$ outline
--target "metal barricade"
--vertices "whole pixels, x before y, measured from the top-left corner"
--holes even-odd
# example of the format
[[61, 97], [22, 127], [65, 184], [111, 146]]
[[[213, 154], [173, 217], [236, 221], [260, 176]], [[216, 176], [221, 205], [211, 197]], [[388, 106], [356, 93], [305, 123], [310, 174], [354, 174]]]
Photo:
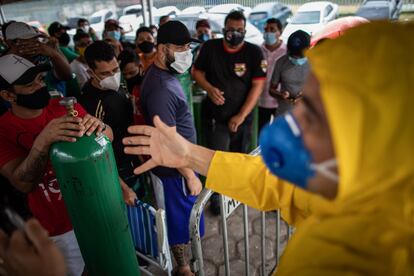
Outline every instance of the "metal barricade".
[[[241, 205], [243, 209], [244, 237], [245, 275], [250, 275], [249, 237], [248, 210], [247, 205], [241, 203], [224, 195], [220, 195], [221, 225], [222, 229], [224, 257], [225, 273], [226, 276], [230, 276], [230, 259], [228, 245], [228, 241], [227, 220], [236, 209]], [[193, 207], [190, 218], [190, 236], [192, 253], [193, 257], [191, 261], [191, 270], [198, 276], [205, 276], [203, 255], [201, 238], [199, 228], [201, 216], [208, 201], [214, 192], [208, 189], [204, 189], [199, 195]], [[266, 213], [261, 211], [261, 217], [260, 221], [261, 227], [261, 237], [260, 241], [261, 245], [261, 275], [265, 276], [266, 262], [266, 242], [265, 238], [266, 222]], [[275, 213], [276, 219], [276, 250], [275, 254], [276, 258], [276, 267], [279, 263], [279, 259], [281, 255], [281, 250], [280, 246], [281, 242], [281, 237], [280, 233], [281, 225], [280, 211], [278, 209]], [[287, 237], [290, 238], [294, 228], [288, 226], [288, 230]], [[251, 153], [251, 155], [258, 155], [261, 151], [258, 148]]]

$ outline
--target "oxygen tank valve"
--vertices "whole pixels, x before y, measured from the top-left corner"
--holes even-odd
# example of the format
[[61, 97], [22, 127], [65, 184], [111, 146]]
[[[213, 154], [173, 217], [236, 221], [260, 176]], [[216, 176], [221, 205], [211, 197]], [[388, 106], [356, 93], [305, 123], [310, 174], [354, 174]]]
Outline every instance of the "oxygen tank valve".
[[77, 99], [74, 97], [64, 97], [63, 99], [59, 101], [59, 104], [63, 106], [67, 109], [67, 115], [74, 117], [77, 117], [78, 115], [78, 111], [74, 109], [74, 105], [77, 103]]

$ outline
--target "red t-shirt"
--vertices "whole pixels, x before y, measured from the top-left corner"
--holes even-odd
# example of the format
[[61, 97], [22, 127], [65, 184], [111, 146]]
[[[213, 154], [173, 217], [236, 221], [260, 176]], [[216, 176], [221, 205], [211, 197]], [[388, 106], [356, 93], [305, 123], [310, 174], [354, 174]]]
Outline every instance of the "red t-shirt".
[[145, 125], [145, 120], [143, 115], [143, 111], [141, 106], [140, 93], [140, 87], [137, 85], [135, 85], [132, 92], [133, 110], [134, 120], [134, 124], [139, 125]]
[[[30, 119], [23, 119], [16, 116], [10, 111], [0, 117], [0, 167], [17, 158], [22, 157], [26, 157], [29, 153], [34, 141], [38, 135], [51, 120], [62, 116], [66, 114], [66, 109], [59, 104], [59, 99], [52, 99], [49, 104], [38, 117]], [[28, 194], [28, 201], [31, 211], [34, 216], [49, 233], [49, 235], [54, 236], [69, 232], [72, 228], [71, 222], [66, 209], [54, 171], [49, 160], [42, 182], [38, 184], [34, 190]], [[84, 109], [78, 104], [74, 107], [79, 113], [78, 117], [83, 117], [86, 113]]]

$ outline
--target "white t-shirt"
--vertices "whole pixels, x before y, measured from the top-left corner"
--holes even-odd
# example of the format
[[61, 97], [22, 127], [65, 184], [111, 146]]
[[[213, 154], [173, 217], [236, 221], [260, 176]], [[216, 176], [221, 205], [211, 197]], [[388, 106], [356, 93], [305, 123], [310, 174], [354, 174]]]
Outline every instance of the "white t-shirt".
[[80, 87], [81, 88], [82, 88], [84, 84], [88, 81], [90, 77], [88, 73], [87, 74], [88, 67], [87, 65], [75, 59], [76, 60], [73, 60], [71, 64], [70, 64], [72, 72], [76, 74], [77, 80]]

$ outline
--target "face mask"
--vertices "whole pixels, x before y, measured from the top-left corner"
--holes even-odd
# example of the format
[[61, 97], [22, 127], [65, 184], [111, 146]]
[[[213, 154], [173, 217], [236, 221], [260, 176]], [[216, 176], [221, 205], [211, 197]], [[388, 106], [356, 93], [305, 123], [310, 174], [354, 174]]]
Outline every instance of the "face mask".
[[77, 50], [80, 56], [84, 56], [85, 51], [86, 49], [86, 47], [78, 47]]
[[153, 48], [154, 50], [155, 44], [153, 42], [145, 41], [143, 42], [139, 44], [138, 43], [138, 48], [145, 54], [147, 54], [153, 52]]
[[237, 31], [225, 31], [225, 33], [224, 37], [226, 41], [227, 42], [232, 46], [237, 46], [241, 44], [244, 40], [245, 34]]
[[277, 43], [278, 41], [278, 37], [277, 39], [276, 33], [270, 32], [265, 32], [263, 36], [264, 38], [265, 44], [268, 45], [273, 45]]
[[49, 105], [50, 95], [46, 86], [43, 86], [43, 87], [37, 90], [33, 93], [28, 95], [16, 94], [17, 98], [16, 99], [16, 104], [23, 107], [30, 109], [36, 110], [38, 109], [42, 109]]
[[121, 74], [122, 73], [118, 72], [113, 75], [114, 76], [107, 77], [100, 81], [99, 83], [101, 87], [105, 90], [109, 90], [118, 91], [118, 90], [120, 86]]
[[86, 33], [88, 33], [90, 29], [90, 26], [88, 25], [86, 25], [80, 28], [80, 29]]
[[205, 33], [201, 34], [198, 36], [198, 38], [201, 42], [205, 42], [209, 40], [210, 38], [209, 34]]
[[336, 165], [335, 160], [328, 160], [318, 164], [312, 163], [312, 158], [311, 154], [304, 144], [300, 128], [292, 115], [289, 113], [278, 118], [271, 124], [265, 127], [260, 134], [260, 145], [263, 160], [269, 169], [273, 174], [302, 188], [306, 189], [308, 184], [308, 180], [318, 172], [332, 180], [337, 181], [338, 176], [327, 169]]
[[109, 31], [108, 33], [107, 31], [107, 36], [108, 36], [118, 41], [120, 41], [121, 37], [121, 32], [119, 31]]
[[191, 67], [192, 63], [193, 56], [191, 51], [190, 49], [183, 52], [174, 52], [174, 60], [173, 62], [169, 61], [167, 61], [167, 66], [173, 73], [177, 73], [181, 74], [185, 72]]
[[143, 78], [144, 77], [139, 74], [137, 74], [137, 75], [129, 79], [126, 79], [127, 88], [130, 93], [132, 93], [133, 90], [136, 85], [140, 85], [142, 82]]
[[63, 35], [62, 33], [58, 39], [59, 43], [59, 44], [63, 46], [67, 46], [70, 42], [70, 38], [69, 34], [65, 33], [63, 33]]
[[297, 65], [301, 66], [307, 63], [307, 57], [299, 58], [294, 58], [290, 56], [288, 56], [289, 60], [295, 65]]

